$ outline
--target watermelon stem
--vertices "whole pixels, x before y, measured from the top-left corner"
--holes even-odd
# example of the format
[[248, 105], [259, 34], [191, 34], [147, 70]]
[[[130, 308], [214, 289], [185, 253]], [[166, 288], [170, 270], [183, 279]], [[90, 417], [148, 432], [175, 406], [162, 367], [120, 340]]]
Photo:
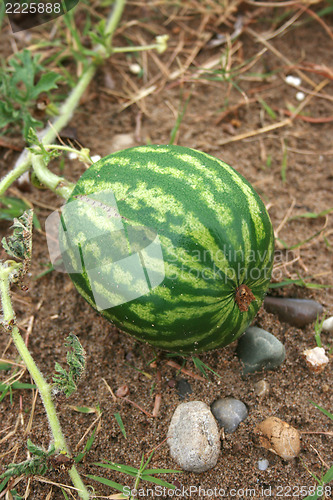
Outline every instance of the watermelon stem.
[[235, 297], [235, 301], [237, 304], [241, 312], [245, 312], [248, 311], [249, 306], [253, 300], [256, 300], [251, 290], [247, 285], [243, 284], [236, 289]]
[[[14, 343], [20, 355], [36, 385], [40, 394], [48, 419], [54, 443], [50, 443], [54, 448], [54, 452], [63, 453], [70, 458], [70, 452], [63, 434], [52, 397], [52, 387], [46, 380], [37, 366], [28, 348], [21, 335], [18, 327], [16, 321], [15, 313], [13, 309], [10, 294], [10, 285], [21, 279], [27, 270], [25, 268], [26, 260], [29, 256], [29, 248], [19, 254], [16, 250], [22, 247], [22, 238], [29, 239], [28, 230], [24, 230], [19, 233], [15, 232], [8, 243], [4, 245], [5, 250], [15, 257], [24, 261], [20, 262], [9, 260], [4, 262], [0, 261], [0, 292], [3, 316], [1, 321], [2, 325], [11, 336]], [[77, 490], [80, 497], [84, 500], [88, 500], [90, 496], [77, 471], [74, 464], [69, 471], [73, 484]], [[17, 220], [16, 228], [20, 221]]]

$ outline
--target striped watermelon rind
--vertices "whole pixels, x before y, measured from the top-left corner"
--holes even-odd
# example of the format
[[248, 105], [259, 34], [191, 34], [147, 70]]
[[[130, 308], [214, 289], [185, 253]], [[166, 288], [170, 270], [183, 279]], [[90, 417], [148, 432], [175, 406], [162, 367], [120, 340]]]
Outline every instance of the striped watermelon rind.
[[[60, 240], [66, 267], [75, 286], [87, 302], [121, 330], [158, 348], [179, 353], [201, 352], [227, 345], [237, 339], [250, 324], [261, 305], [269, 285], [273, 264], [274, 240], [272, 224], [263, 202], [248, 181], [224, 162], [205, 153], [185, 147], [151, 145], [132, 148], [114, 153], [93, 164], [79, 179], [65, 207], [71, 215], [63, 218]], [[133, 229], [142, 231], [148, 242], [158, 242], [162, 257], [145, 259], [144, 277], [158, 275], [163, 264], [163, 281], [146, 291], [144, 280], [135, 280], [116, 257], [124, 254], [121, 242]], [[130, 292], [136, 287], [142, 295], [119, 304], [119, 287]], [[106, 202], [103, 209], [103, 200], [108, 193], [115, 203]], [[133, 258], [138, 255], [130, 247], [127, 237], [128, 252]], [[112, 264], [107, 260], [112, 247]]]

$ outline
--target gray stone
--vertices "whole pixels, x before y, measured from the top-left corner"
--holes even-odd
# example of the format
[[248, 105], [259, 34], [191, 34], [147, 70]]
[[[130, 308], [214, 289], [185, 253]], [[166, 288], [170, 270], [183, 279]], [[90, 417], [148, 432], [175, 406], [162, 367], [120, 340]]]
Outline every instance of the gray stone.
[[183, 469], [187, 471], [199, 473], [207, 471], [216, 465], [221, 447], [219, 430], [216, 422], [208, 406], [199, 400], [186, 403], [181, 403], [176, 409], [171, 420], [168, 431], [168, 441], [171, 456], [179, 465]]
[[264, 307], [267, 311], [278, 315], [279, 319], [293, 326], [302, 327], [316, 320], [318, 314], [322, 314], [323, 308], [321, 304], [313, 300], [290, 298], [285, 298], [266, 296], [264, 300]]
[[192, 393], [192, 388], [189, 382], [185, 379], [181, 378], [177, 383], [177, 392], [180, 399], [185, 399], [185, 397]]
[[239, 340], [237, 347], [237, 354], [243, 365], [243, 373], [244, 375], [265, 369], [273, 369], [279, 366], [285, 359], [285, 349], [282, 343], [278, 339], [268, 332], [258, 327], [249, 327]]
[[223, 427], [226, 433], [231, 433], [235, 431], [240, 423], [246, 419], [248, 415], [248, 411], [246, 406], [243, 402], [232, 397], [228, 397], [219, 399], [214, 402], [211, 407], [211, 411], [217, 420], [220, 426]]

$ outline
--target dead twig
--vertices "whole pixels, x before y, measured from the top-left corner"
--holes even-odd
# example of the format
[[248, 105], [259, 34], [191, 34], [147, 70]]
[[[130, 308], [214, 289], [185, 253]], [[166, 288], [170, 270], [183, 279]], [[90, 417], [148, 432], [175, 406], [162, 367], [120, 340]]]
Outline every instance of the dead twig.
[[195, 379], [197, 380], [206, 381], [205, 378], [202, 377], [196, 374], [191, 371], [181, 367], [179, 364], [171, 360], [168, 360], [166, 364], [171, 367], [175, 368], [180, 371], [184, 374], [190, 376]]
[[265, 133], [284, 127], [291, 124], [292, 122], [307, 105], [317, 92], [327, 85], [329, 82], [329, 80], [325, 79], [316, 86], [314, 95], [308, 95], [304, 100], [296, 109], [289, 118], [283, 120], [277, 123], [268, 125], [255, 130], [252, 130], [224, 140], [218, 141], [218, 145], [224, 145], [233, 142]]

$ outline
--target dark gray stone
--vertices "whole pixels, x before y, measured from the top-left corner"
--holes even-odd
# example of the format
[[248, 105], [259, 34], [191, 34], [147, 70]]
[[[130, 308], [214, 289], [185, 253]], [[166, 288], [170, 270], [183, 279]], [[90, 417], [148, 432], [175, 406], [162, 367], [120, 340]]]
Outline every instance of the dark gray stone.
[[181, 399], [185, 399], [185, 397], [192, 393], [192, 388], [190, 384], [187, 380], [182, 378], [177, 383], [177, 392], [180, 398]]
[[235, 431], [240, 423], [246, 419], [248, 415], [248, 411], [246, 406], [243, 402], [232, 397], [227, 397], [216, 400], [212, 405], [211, 410], [221, 427], [223, 427], [226, 433], [231, 433]]
[[219, 430], [216, 422], [208, 406], [199, 400], [186, 403], [181, 403], [176, 409], [171, 420], [168, 431], [168, 441], [171, 456], [179, 465], [183, 469], [187, 471], [199, 473], [207, 471], [216, 465], [221, 447]]
[[316, 320], [318, 314], [322, 314], [323, 308], [321, 304], [313, 300], [290, 298], [283, 298], [266, 296], [264, 300], [264, 307], [267, 311], [278, 315], [279, 319], [293, 326], [302, 327]]
[[265, 369], [273, 369], [279, 366], [285, 359], [285, 349], [283, 344], [278, 339], [268, 332], [258, 327], [249, 327], [239, 340], [237, 347], [237, 354], [243, 365], [243, 373], [244, 375]]

